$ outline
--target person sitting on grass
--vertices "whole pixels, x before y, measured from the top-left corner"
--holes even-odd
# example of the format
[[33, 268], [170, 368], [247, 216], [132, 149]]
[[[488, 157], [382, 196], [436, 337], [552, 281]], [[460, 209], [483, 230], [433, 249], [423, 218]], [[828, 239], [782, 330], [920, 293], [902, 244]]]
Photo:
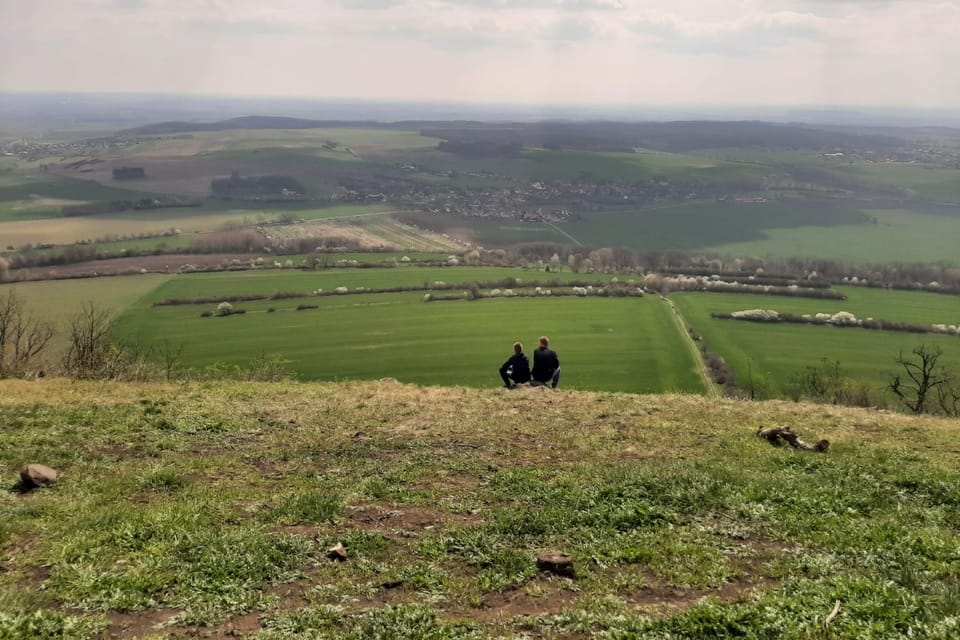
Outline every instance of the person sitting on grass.
[[539, 346], [534, 352], [534, 364], [532, 372], [532, 386], [544, 386], [549, 382], [554, 389], [558, 387], [560, 376], [560, 365], [558, 357], [555, 351], [549, 348], [549, 339], [545, 336], [539, 338]]
[[513, 344], [514, 354], [500, 367], [499, 372], [506, 388], [509, 389], [515, 388], [518, 384], [524, 384], [530, 381], [530, 370], [528, 357], [523, 352], [523, 348], [522, 343], [518, 342]]

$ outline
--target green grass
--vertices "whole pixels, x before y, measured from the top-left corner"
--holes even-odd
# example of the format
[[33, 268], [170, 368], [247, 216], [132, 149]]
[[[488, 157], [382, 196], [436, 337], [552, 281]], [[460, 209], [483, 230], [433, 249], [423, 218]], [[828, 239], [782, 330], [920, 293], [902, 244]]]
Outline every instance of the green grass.
[[33, 178], [21, 177], [8, 184], [0, 184], [0, 222], [22, 220], [30, 220], [59, 217], [61, 209], [64, 205], [92, 202], [135, 199], [149, 195], [142, 193], [108, 187], [91, 180], [57, 179], [45, 179], [38, 181]]
[[670, 296], [688, 325], [697, 329], [711, 350], [721, 355], [733, 368], [742, 387], [751, 379], [767, 394], [774, 396], [786, 393], [789, 377], [809, 366], [818, 365], [822, 359], [839, 362], [846, 375], [868, 384], [879, 395], [894, 373], [902, 373], [894, 361], [900, 351], [908, 355], [913, 348], [923, 343], [940, 346], [945, 352], [943, 362], [949, 371], [960, 369], [960, 342], [955, 337], [793, 324], [767, 324], [710, 318], [710, 314], [760, 308], [796, 314], [834, 313], [847, 310], [858, 317], [918, 324], [955, 323], [951, 318], [960, 318], [960, 298], [929, 293], [867, 290], [850, 287], [843, 289], [849, 300], [821, 300], [749, 295], [698, 293], [675, 293]]
[[[697, 251], [714, 250], [726, 243], [760, 242], [772, 230], [780, 230], [787, 242], [794, 234], [809, 229], [819, 234], [832, 233], [834, 228], [869, 229], [869, 217], [856, 208], [832, 201], [786, 201], [782, 202], [752, 203], [715, 202], [662, 205], [621, 213], [588, 214], [559, 223], [558, 227], [585, 245], [595, 247], [605, 246], [626, 248], [640, 251], [663, 250]], [[871, 245], [873, 252], [880, 252], [883, 247]]]
[[517, 158], [468, 158], [442, 152], [424, 151], [410, 158], [420, 166], [435, 170], [454, 171], [479, 175], [457, 177], [468, 184], [479, 186], [503, 183], [502, 178], [509, 177], [527, 180], [567, 181], [580, 180], [635, 180], [666, 179], [670, 180], [720, 182], [734, 180], [758, 180], [764, 176], [777, 174], [782, 172], [759, 164], [712, 159], [703, 156], [646, 151], [634, 153], [593, 152], [572, 150], [553, 151], [541, 149], [529, 149]]
[[[562, 359], [564, 387], [632, 391], [704, 391], [693, 358], [684, 346], [665, 306], [658, 299], [506, 299], [423, 303], [421, 293], [349, 295], [296, 300], [235, 303], [248, 313], [224, 318], [200, 318], [200, 312], [217, 305], [196, 306], [148, 307], [147, 302], [168, 297], [196, 297], [211, 291], [203, 282], [187, 289], [188, 278], [179, 278], [156, 291], [116, 321], [116, 330], [121, 337], [139, 343], [162, 342], [183, 347], [185, 365], [201, 368], [216, 363], [247, 365], [261, 355], [278, 355], [303, 379], [328, 380], [395, 378], [401, 381], [435, 385], [500, 386], [496, 370], [510, 353], [510, 344], [519, 339], [533, 347], [539, 334], [551, 335]], [[242, 278], [245, 287], [224, 277], [218, 291], [227, 296], [229, 291], [272, 293], [282, 280]], [[308, 281], [376, 285], [367, 274], [355, 273], [353, 283], [346, 277], [325, 273]], [[320, 308], [296, 312], [296, 306], [306, 301]], [[422, 278], [407, 277], [412, 284], [422, 284]]]
[[837, 224], [804, 226], [789, 228], [760, 228], [752, 234], [758, 236], [750, 239], [723, 237], [720, 242], [706, 238], [702, 250], [730, 256], [745, 256], [810, 257], [868, 263], [911, 262], [935, 262], [958, 263], [955, 239], [960, 233], [960, 216], [937, 215], [920, 211], [894, 210], [863, 210], [864, 214], [877, 221], [873, 224], [842, 217], [837, 219]]
[[64, 325], [68, 318], [77, 312], [83, 304], [91, 302], [115, 316], [172, 277], [165, 274], [147, 274], [135, 276], [122, 276], [69, 280], [55, 280], [19, 283], [0, 284], [0, 296], [6, 296], [8, 291], [13, 291], [25, 301], [26, 309], [35, 316], [54, 322], [59, 329], [55, 347], [59, 348], [65, 345], [66, 338], [63, 334]]
[[84, 201], [93, 201], [123, 199], [130, 199], [140, 196], [128, 190], [105, 186], [91, 180], [63, 179], [49, 179], [44, 181], [34, 182], [25, 182], [20, 184], [0, 187], [0, 201], [13, 201], [28, 200], [33, 196], [48, 198]]
[[329, 140], [339, 143], [338, 149], [324, 153], [343, 153], [344, 146], [356, 151], [411, 150], [436, 147], [440, 139], [422, 136], [416, 131], [373, 129], [335, 128], [330, 129], [274, 130], [237, 130], [221, 132], [202, 132], [194, 134], [194, 138], [191, 142], [198, 144], [201, 149], [247, 151], [266, 148], [285, 149], [303, 149], [316, 150]]
[[709, 160], [698, 156], [646, 151], [632, 154], [622, 153], [601, 153], [566, 150], [562, 151], [532, 150], [525, 155], [534, 163], [530, 175], [537, 179], [554, 180], [597, 179], [637, 180], [658, 178], [685, 181], [699, 181], [716, 182], [755, 179], [774, 173], [771, 169], [754, 164]]
[[[956, 636], [960, 611], [960, 523], [957, 422], [813, 405], [739, 402], [682, 396], [428, 388], [393, 383], [301, 384], [208, 383], [183, 385], [1, 381], [0, 474], [11, 479], [20, 465], [40, 460], [63, 472], [56, 487], [23, 496], [0, 490], [0, 637], [16, 640], [150, 634], [154, 637], [249, 635], [265, 640], [422, 638], [431, 640], [513, 638], [818, 638], [883, 640], [902, 637], [945, 640]], [[828, 437], [833, 445], [824, 455], [774, 448], [752, 435], [758, 424], [787, 423], [806, 438]], [[537, 571], [534, 558], [544, 550], [570, 553], [577, 572], [572, 580]], [[328, 561], [325, 551], [339, 541], [350, 551], [346, 563]], [[823, 622], [838, 600], [842, 611], [829, 627]]]
[[[482, 267], [401, 267], [391, 269], [359, 269], [341, 268], [311, 272], [272, 270], [181, 275], [168, 282], [143, 300], [144, 305], [171, 298], [199, 298], [242, 295], [270, 295], [283, 292], [310, 294], [320, 288], [328, 292], [342, 286], [352, 290], [361, 287], [369, 288], [418, 287], [440, 281], [450, 284], [459, 283], [497, 281], [507, 278], [515, 278], [525, 281], [565, 280], [580, 279], [600, 282], [611, 278], [600, 274], [575, 274], [568, 271], [550, 273], [514, 268]], [[330, 254], [332, 260], [340, 254]]]
[[946, 169], [913, 164], [882, 163], [880, 164], [859, 164], [845, 169], [848, 173], [877, 184], [896, 186], [913, 194], [927, 199], [944, 202], [960, 203], [960, 169]]

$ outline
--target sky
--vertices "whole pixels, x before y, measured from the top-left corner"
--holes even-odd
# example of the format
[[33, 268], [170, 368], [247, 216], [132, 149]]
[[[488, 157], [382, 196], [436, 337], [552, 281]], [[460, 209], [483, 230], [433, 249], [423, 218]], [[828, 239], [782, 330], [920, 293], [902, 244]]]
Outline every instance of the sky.
[[0, 91], [132, 92], [521, 104], [712, 105], [813, 105], [960, 108], [960, 0], [166, 0], [0, 0]]

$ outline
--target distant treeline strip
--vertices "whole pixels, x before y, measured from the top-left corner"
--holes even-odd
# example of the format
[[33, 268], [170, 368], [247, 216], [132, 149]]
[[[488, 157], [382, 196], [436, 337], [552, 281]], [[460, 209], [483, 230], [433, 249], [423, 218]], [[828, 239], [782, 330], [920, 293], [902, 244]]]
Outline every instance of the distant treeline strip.
[[708, 286], [703, 291], [715, 293], [745, 294], [790, 297], [797, 297], [817, 299], [846, 300], [846, 295], [831, 289], [813, 288], [797, 288], [781, 287], [759, 288], [759, 286], [742, 286], [730, 285], [732, 286], [712, 287]]
[[345, 287], [308, 293], [294, 292], [280, 292], [270, 295], [258, 294], [192, 298], [170, 298], [153, 303], [153, 307], [208, 304], [226, 302], [243, 302], [269, 300], [297, 299], [326, 296], [368, 294], [455, 290], [506, 288], [566, 287], [564, 288], [595, 286], [605, 284], [594, 281], [581, 281], [575, 280], [563, 281], [555, 279], [544, 281], [520, 281], [511, 277], [496, 281], [460, 283], [447, 283], [439, 281], [420, 285], [373, 288], [364, 288], [349, 289]]
[[68, 205], [61, 208], [61, 217], [72, 217], [123, 212], [129, 210], [153, 210], [171, 208], [190, 208], [201, 207], [203, 203], [199, 200], [192, 200], [186, 201], [165, 199], [144, 198], [137, 200], [122, 200], [76, 205]]
[[711, 317], [716, 319], [733, 320], [761, 323], [786, 323], [825, 326], [831, 326], [841, 328], [851, 327], [864, 329], [923, 334], [948, 334], [935, 328], [931, 325], [918, 325], [907, 323], [873, 319], [869, 318], [847, 323], [841, 322], [831, 322], [826, 319], [813, 317], [804, 317], [800, 315], [781, 313], [776, 317], [743, 316], [738, 318], [729, 313], [712, 313]]

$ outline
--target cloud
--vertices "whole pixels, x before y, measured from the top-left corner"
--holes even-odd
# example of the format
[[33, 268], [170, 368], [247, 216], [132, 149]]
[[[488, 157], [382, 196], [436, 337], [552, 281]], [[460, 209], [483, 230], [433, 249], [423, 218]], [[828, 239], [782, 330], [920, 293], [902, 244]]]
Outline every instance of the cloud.
[[527, 10], [532, 9], [570, 11], [598, 11], [623, 10], [627, 8], [625, 3], [621, 0], [440, 0], [439, 4], [445, 4], [460, 7], [470, 6], [485, 9], [518, 10]]
[[531, 35], [538, 39], [556, 42], [574, 42], [594, 39], [598, 34], [598, 28], [592, 21], [579, 18], [566, 18], [547, 24], [537, 32]]
[[628, 8], [624, 0], [341, 0], [342, 6], [347, 9], [366, 10], [378, 10], [391, 9], [403, 5], [414, 9], [469, 10], [485, 11], [489, 10], [504, 11], [526, 11], [530, 10], [574, 12], [597, 11], [621, 11]]
[[765, 50], [779, 47], [796, 40], [823, 40], [829, 37], [830, 19], [810, 14], [789, 12], [778, 12], [766, 14], [750, 14], [734, 20], [713, 22], [699, 22], [684, 20], [668, 14], [648, 14], [631, 22], [630, 30], [655, 46], [674, 52], [692, 54], [752, 55]]
[[390, 9], [405, 4], [407, 0], [342, 0], [342, 4], [346, 9], [367, 10], [377, 10]]

